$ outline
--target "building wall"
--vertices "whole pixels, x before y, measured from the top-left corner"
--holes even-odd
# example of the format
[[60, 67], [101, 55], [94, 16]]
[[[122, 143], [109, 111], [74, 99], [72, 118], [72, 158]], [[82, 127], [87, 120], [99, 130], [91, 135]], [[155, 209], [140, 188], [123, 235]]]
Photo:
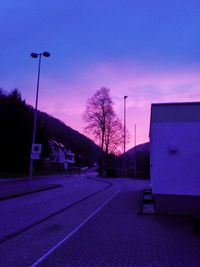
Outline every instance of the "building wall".
[[151, 122], [150, 143], [150, 150], [151, 172], [151, 182], [153, 194], [188, 195], [200, 196], [200, 122]]

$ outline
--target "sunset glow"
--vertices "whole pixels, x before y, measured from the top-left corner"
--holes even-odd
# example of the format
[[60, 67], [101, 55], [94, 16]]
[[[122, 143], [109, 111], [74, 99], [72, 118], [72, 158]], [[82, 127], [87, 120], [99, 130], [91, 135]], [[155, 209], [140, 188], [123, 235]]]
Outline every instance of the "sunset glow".
[[[147, 1], [127, 1], [123, 4], [119, 1], [102, 1], [98, 3], [89, 0], [83, 3], [76, 1], [42, 1], [37, 0], [31, 3], [13, 1], [9, 0], [1, 5], [0, 16], [0, 25], [6, 25], [1, 40], [1, 51], [4, 51], [1, 58], [0, 87], [7, 91], [18, 88], [27, 102], [34, 105], [35, 98], [37, 67], [37, 60], [30, 58], [30, 52], [50, 51], [51, 57], [42, 59], [41, 79], [39, 101], [39, 109], [58, 118], [74, 129], [84, 133], [84, 127], [82, 116], [88, 98], [92, 96], [97, 90], [103, 86], [110, 88], [110, 92], [114, 103], [117, 115], [123, 120], [123, 96], [127, 94], [127, 125], [131, 138], [127, 148], [134, 147], [134, 124], [137, 124], [137, 143], [148, 142], [151, 103], [160, 102], [200, 101], [200, 56], [199, 49], [200, 39], [198, 34], [200, 22], [199, 14], [195, 11], [200, 9], [200, 1], [171, 0], [162, 5], [159, 0]], [[48, 8], [45, 8], [45, 3], [48, 3]]]

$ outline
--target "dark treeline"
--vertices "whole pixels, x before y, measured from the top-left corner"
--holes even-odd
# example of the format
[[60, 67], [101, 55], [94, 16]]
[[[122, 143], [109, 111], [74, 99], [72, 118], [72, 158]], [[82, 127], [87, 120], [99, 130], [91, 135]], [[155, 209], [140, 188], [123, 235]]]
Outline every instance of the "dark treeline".
[[124, 154], [120, 155], [114, 162], [115, 163], [111, 165], [115, 167], [112, 167], [109, 171], [109, 175], [114, 177], [115, 176], [123, 176], [123, 169], [125, 166], [125, 176], [128, 177], [145, 178], [149, 178], [150, 176], [150, 160], [149, 143], [144, 143], [132, 148], [126, 152], [125, 156], [124, 158]]
[[[150, 158], [149, 151], [137, 151], [136, 154], [132, 155], [127, 155], [126, 158], [125, 163], [126, 161], [127, 176], [131, 177], [135, 177], [135, 174], [137, 178], [149, 178], [150, 176]], [[135, 155], [136, 157], [136, 172], [135, 169]]]
[[[34, 111], [32, 106], [28, 105], [22, 98], [20, 92], [15, 88], [11, 93], [7, 94], [0, 90], [0, 149], [1, 147], [0, 156], [0, 174], [4, 173], [27, 172], [29, 168], [29, 164], [31, 148]], [[57, 119], [43, 112], [38, 112], [36, 139], [36, 143], [41, 143], [43, 146], [41, 157], [45, 158], [49, 157], [50, 149], [48, 144], [50, 139], [54, 139], [58, 142], [62, 143], [76, 154], [76, 162], [82, 164], [91, 164], [98, 159], [99, 149], [92, 141], [83, 135], [69, 127]]]
[[49, 132], [49, 138], [51, 139], [55, 139], [55, 140], [64, 144], [66, 148], [70, 150], [75, 153], [75, 158], [76, 164], [83, 165], [90, 165], [98, 161], [99, 156], [100, 152], [100, 148], [91, 140], [84, 135], [66, 125], [61, 121], [43, 112], [39, 112], [38, 116], [42, 122], [44, 122]]
[[[135, 173], [138, 178], [149, 178], [150, 176], [150, 158], [149, 143], [145, 143], [136, 146], [126, 152], [126, 165], [127, 171], [129, 176], [134, 177], [135, 175]], [[135, 163], [136, 165], [136, 170], [135, 167]]]

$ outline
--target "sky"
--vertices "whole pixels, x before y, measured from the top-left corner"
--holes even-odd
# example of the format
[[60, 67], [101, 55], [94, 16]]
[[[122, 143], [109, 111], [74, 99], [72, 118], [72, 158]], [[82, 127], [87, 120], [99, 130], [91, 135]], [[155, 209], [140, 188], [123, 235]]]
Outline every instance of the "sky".
[[80, 132], [84, 133], [84, 124], [82, 117], [88, 99], [101, 87], [108, 87], [113, 100], [116, 113], [123, 120], [123, 97], [127, 94], [127, 127], [130, 133], [130, 141], [126, 148], [128, 149], [134, 146], [134, 123], [137, 127], [137, 144], [148, 142], [151, 103], [196, 101], [200, 101], [200, 0], [192, 0], [95, 0], [19, 0], [0, 0], [0, 88], [8, 92], [15, 88], [19, 89], [26, 102], [34, 106], [35, 101], [38, 60], [30, 57], [30, 53], [48, 51], [52, 54], [50, 58], [42, 58], [39, 100], [39, 109], [56, 117]]

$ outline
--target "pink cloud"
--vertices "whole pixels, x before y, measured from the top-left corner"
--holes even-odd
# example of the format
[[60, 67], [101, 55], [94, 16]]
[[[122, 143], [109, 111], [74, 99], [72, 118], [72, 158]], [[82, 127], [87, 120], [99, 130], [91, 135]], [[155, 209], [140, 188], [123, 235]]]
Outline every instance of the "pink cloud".
[[123, 64], [119, 62], [111, 62], [92, 65], [79, 72], [75, 73], [71, 79], [55, 80], [51, 77], [43, 77], [42, 79], [40, 95], [39, 108], [62, 120], [68, 125], [77, 130], [83, 132], [84, 125], [82, 119], [82, 114], [84, 110], [87, 99], [93, 95], [96, 90], [103, 86], [110, 88], [112, 97], [115, 104], [115, 110], [119, 117], [123, 120], [123, 96], [127, 94], [127, 127], [131, 134], [131, 141], [126, 148], [131, 148], [134, 144], [134, 124], [137, 123], [137, 144], [148, 141], [149, 124], [150, 116], [150, 107], [151, 103], [160, 102], [195, 101], [200, 100], [200, 95], [199, 91], [200, 83], [199, 73], [195, 69], [185, 70], [160, 71], [152, 70], [147, 66], [136, 63], [123, 62]]

